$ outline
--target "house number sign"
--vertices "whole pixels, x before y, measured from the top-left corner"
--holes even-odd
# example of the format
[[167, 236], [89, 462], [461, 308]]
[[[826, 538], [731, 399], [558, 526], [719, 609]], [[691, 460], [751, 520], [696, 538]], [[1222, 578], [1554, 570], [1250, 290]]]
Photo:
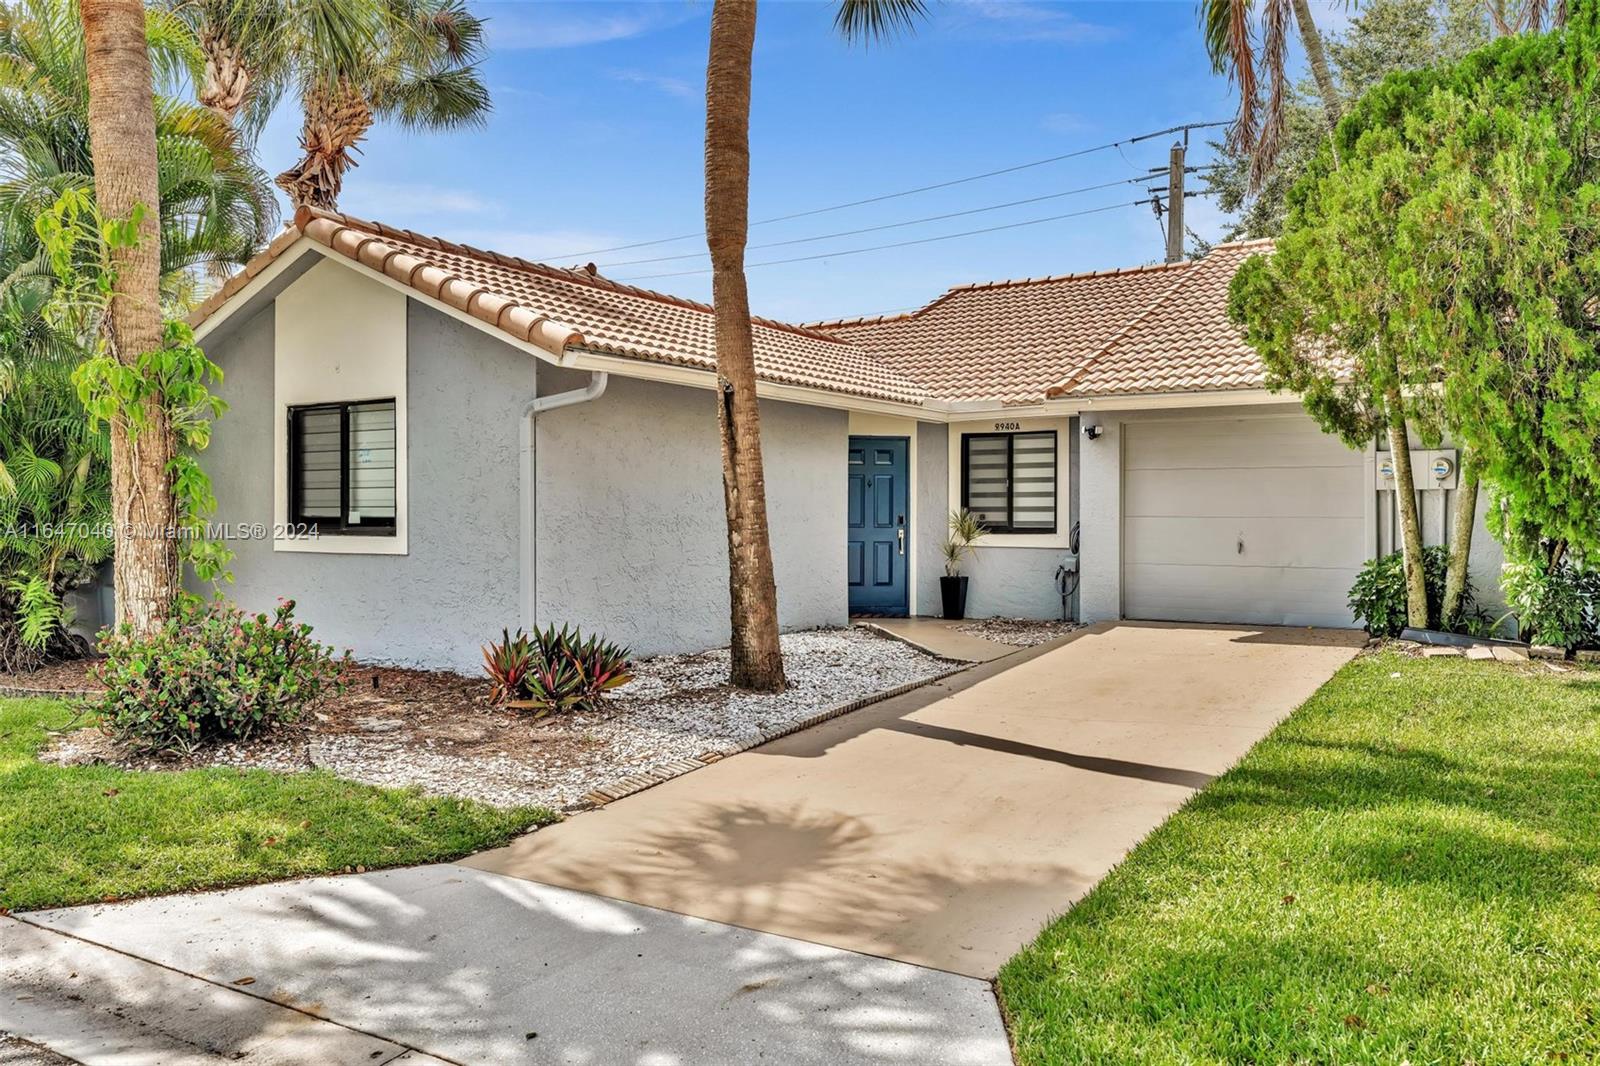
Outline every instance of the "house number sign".
[[1022, 428], [1020, 422], [1012, 421], [998, 421], [993, 424], [996, 431], [1017, 431]]

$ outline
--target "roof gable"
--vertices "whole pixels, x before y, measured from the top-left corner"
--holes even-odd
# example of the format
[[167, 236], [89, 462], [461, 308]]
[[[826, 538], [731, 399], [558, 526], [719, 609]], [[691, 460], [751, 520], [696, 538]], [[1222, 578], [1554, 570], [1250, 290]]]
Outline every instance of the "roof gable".
[[1050, 387], [1046, 393], [1051, 398], [1263, 388], [1264, 366], [1227, 314], [1229, 286], [1239, 267], [1248, 259], [1271, 249], [1270, 239], [1218, 245], [1148, 307], [1130, 319], [1114, 336]]
[[[714, 316], [710, 306], [622, 284], [585, 271], [548, 266], [340, 214], [302, 209], [286, 232], [191, 315], [190, 324], [197, 326], [218, 312], [255, 277], [303, 236], [343, 257], [462, 312], [514, 338], [558, 356], [570, 348], [710, 371], [715, 371]], [[757, 374], [766, 381], [894, 402], [920, 404], [927, 398], [926, 390], [858, 348], [816, 330], [752, 318]]]

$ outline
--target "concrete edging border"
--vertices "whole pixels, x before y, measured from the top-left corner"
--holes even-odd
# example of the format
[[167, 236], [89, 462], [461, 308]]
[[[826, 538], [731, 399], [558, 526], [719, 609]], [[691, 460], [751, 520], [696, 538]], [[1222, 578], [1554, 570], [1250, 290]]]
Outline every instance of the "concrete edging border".
[[[586, 795], [585, 801], [595, 807], [629, 796], [740, 753], [825, 722], [963, 673], [981, 664], [963, 663], [953, 668], [920, 680], [905, 683], [829, 708], [762, 734], [756, 738], [722, 750], [693, 758], [677, 760], [655, 766], [594, 789]], [[570, 813], [578, 813], [579, 809], [569, 809]]]

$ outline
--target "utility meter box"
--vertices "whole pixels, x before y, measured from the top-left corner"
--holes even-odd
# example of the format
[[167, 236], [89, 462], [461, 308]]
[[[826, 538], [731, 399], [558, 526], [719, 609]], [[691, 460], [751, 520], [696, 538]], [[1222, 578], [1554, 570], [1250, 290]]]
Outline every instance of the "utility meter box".
[[[1412, 450], [1410, 454], [1415, 487], [1419, 490], [1452, 490], [1458, 487], [1459, 469], [1458, 452], [1454, 449], [1436, 449], [1432, 450]], [[1376, 452], [1375, 477], [1375, 487], [1381, 490], [1393, 491], [1395, 487], [1393, 460], [1393, 452]]]

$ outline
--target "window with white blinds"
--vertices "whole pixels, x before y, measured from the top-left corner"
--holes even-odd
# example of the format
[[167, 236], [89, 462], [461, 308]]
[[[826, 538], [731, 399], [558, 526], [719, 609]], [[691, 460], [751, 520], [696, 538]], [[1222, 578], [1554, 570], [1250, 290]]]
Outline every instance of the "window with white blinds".
[[394, 399], [356, 403], [318, 405], [290, 408], [290, 522], [316, 526], [319, 533], [394, 534], [396, 515], [396, 416]]
[[1055, 431], [967, 434], [962, 436], [962, 506], [972, 513], [987, 530], [998, 533], [1052, 533], [1056, 532], [1057, 480], [1057, 436]]

